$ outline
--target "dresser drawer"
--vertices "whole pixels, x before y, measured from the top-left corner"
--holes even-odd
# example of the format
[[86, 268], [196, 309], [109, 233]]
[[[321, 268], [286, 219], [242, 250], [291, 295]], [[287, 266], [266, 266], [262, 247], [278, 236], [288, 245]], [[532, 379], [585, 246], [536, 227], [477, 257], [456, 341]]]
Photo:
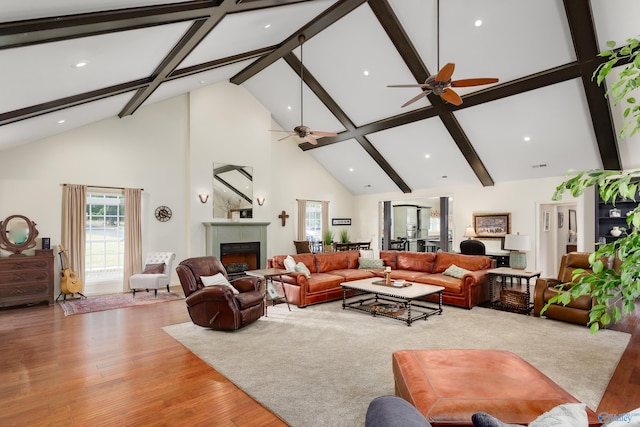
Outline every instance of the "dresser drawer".
[[0, 306], [5, 306], [18, 304], [23, 301], [27, 302], [38, 301], [44, 301], [49, 299], [50, 288], [47, 282], [41, 282], [37, 282], [14, 284], [0, 284]]
[[16, 270], [4, 271], [0, 272], [0, 284], [5, 283], [17, 283], [39, 281], [48, 281], [49, 277], [49, 273], [48, 269], [41, 269], [37, 270]]
[[20, 271], [27, 270], [45, 270], [49, 267], [50, 261], [45, 259], [29, 259], [33, 257], [24, 257], [15, 259], [11, 258], [2, 260], [2, 272]]

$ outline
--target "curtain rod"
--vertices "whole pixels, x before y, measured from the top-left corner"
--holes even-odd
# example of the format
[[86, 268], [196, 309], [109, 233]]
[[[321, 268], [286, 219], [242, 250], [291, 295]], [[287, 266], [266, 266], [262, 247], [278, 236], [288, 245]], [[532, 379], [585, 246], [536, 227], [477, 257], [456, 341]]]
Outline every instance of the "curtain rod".
[[[122, 190], [126, 189], [123, 187], [104, 186], [92, 185], [91, 185], [86, 185], [87, 188], [109, 189]], [[64, 186], [70, 185], [65, 183], [66, 184], [61, 184]], [[139, 190], [144, 191], [143, 187]]]

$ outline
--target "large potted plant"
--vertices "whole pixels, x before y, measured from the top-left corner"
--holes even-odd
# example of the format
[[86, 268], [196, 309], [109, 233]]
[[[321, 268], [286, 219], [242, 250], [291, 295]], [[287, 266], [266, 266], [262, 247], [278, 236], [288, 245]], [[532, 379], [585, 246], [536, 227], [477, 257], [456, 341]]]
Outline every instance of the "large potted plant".
[[340, 242], [340, 243], [345, 244], [350, 243], [350, 239], [348, 230], [346, 229], [342, 229], [339, 234]]
[[323, 232], [323, 236], [324, 252], [331, 252], [332, 250], [333, 241], [334, 237], [332, 230], [328, 229]]
[[[599, 244], [595, 252], [591, 254], [589, 260], [593, 273], [588, 275], [581, 275], [584, 271], [576, 270], [574, 274], [575, 285], [550, 300], [545, 308], [551, 304], [559, 302], [565, 304], [583, 295], [592, 295], [597, 300], [590, 312], [590, 329], [593, 334], [602, 326], [619, 321], [623, 314], [633, 312], [635, 308], [635, 301], [640, 295], [640, 236], [638, 232], [640, 225], [640, 206], [636, 207], [627, 217], [627, 226], [622, 237], [610, 243]], [[640, 87], [640, 40], [633, 38], [627, 40], [627, 45], [619, 49], [603, 52], [599, 55], [608, 59], [596, 69], [593, 76], [599, 86], [617, 65], [627, 63], [626, 67], [619, 73], [619, 80], [613, 83], [606, 94], [613, 99], [615, 104], [621, 101], [627, 104], [623, 114], [626, 121], [620, 133], [620, 137], [631, 136], [640, 130], [640, 108], [632, 92]], [[581, 195], [587, 188], [598, 185], [600, 195], [605, 202], [610, 201], [615, 204], [616, 200], [625, 199], [635, 200], [638, 188], [636, 178], [640, 177], [640, 170], [630, 171], [616, 171], [592, 170], [585, 172], [579, 172], [559, 185], [554, 193], [553, 200], [561, 200], [563, 193], [568, 190], [574, 197]], [[614, 270], [607, 261], [616, 259], [620, 266]], [[613, 50], [615, 42], [608, 42], [607, 46]]]

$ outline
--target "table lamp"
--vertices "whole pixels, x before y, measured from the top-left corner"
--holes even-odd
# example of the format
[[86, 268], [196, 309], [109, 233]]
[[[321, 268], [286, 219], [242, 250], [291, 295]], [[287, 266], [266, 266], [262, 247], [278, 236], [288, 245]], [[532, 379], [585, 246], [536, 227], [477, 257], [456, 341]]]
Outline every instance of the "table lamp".
[[504, 249], [510, 251], [509, 262], [511, 268], [524, 270], [526, 267], [526, 255], [525, 251], [531, 250], [531, 241], [529, 235], [522, 235], [518, 234], [508, 234], [505, 236]]
[[467, 237], [469, 241], [472, 238], [477, 237], [477, 235], [473, 227], [469, 225], [466, 229], [464, 233], [464, 237]]

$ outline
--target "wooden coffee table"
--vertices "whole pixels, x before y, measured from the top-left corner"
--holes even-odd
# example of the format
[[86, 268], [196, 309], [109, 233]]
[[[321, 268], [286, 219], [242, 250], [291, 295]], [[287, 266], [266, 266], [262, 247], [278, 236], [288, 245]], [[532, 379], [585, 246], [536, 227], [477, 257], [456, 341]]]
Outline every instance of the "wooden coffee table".
[[[353, 309], [369, 313], [375, 316], [381, 316], [393, 318], [406, 322], [407, 326], [411, 326], [413, 321], [421, 319], [425, 320], [430, 316], [442, 313], [442, 295], [443, 287], [416, 283], [403, 287], [397, 287], [390, 285], [380, 285], [372, 283], [381, 279], [371, 278], [341, 283], [343, 294], [343, 309]], [[438, 294], [438, 307], [436, 308], [416, 303], [416, 299], [425, 297], [434, 294]], [[383, 310], [377, 309], [379, 301], [385, 301], [405, 308], [394, 312], [390, 310]], [[348, 297], [346, 291], [355, 290], [356, 294]], [[352, 300], [347, 303], [347, 299]]]

